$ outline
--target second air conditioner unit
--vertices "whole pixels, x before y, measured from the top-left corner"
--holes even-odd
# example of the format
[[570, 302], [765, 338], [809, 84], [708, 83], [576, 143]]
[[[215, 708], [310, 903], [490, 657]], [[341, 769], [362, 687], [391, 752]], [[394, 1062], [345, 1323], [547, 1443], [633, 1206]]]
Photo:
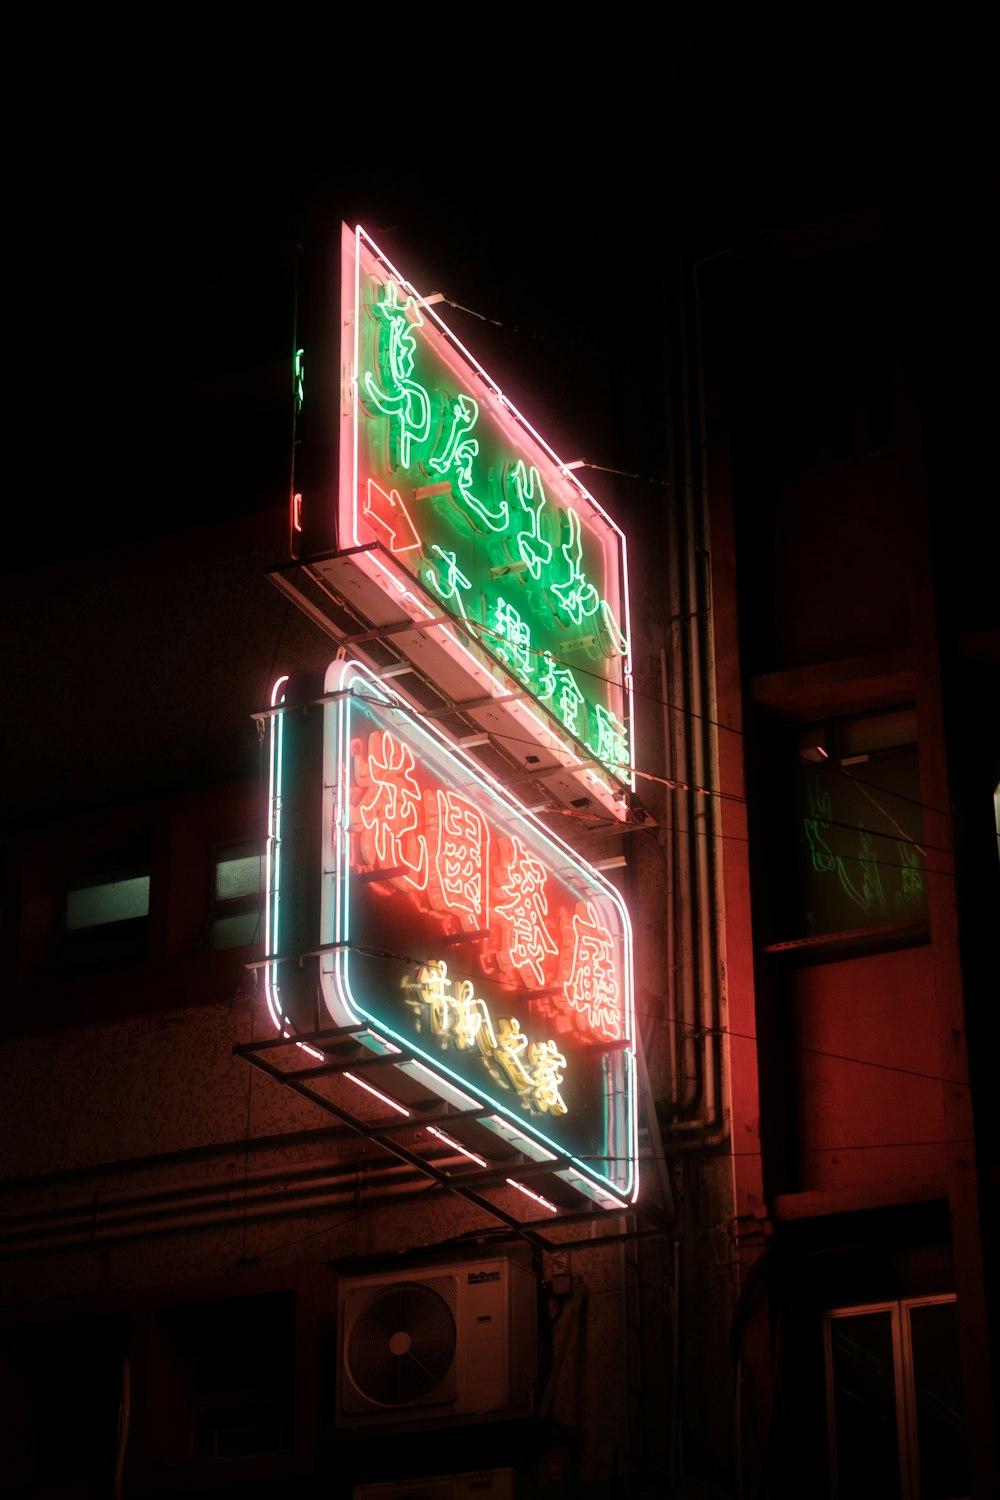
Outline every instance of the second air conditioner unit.
[[338, 1293], [338, 1349], [336, 1427], [340, 1429], [490, 1416], [531, 1414], [538, 1376], [537, 1285], [534, 1272], [514, 1259], [500, 1258], [427, 1267], [405, 1272], [342, 1279]]
[[353, 1500], [515, 1500], [514, 1470], [505, 1468], [495, 1470], [461, 1473], [453, 1475], [356, 1485], [353, 1491]]

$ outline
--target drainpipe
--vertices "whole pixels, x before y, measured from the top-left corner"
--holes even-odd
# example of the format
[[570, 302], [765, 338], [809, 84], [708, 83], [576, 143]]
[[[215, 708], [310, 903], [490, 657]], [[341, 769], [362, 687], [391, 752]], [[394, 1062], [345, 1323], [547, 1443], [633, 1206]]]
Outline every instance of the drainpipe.
[[[709, 1148], [728, 1139], [722, 1084], [721, 967], [719, 941], [721, 903], [715, 841], [719, 834], [713, 792], [718, 792], [712, 626], [710, 609], [708, 512], [704, 485], [707, 472], [707, 425], [704, 420], [700, 319], [689, 313], [683, 287], [679, 301], [679, 366], [676, 381], [680, 457], [674, 467], [681, 481], [675, 487], [672, 546], [667, 547], [671, 613], [669, 645], [661, 649], [661, 691], [664, 704], [665, 777], [677, 818], [669, 830], [672, 918], [668, 947], [669, 998], [675, 1034], [668, 1052], [671, 1068], [669, 1116], [661, 1131], [667, 1152]], [[692, 409], [691, 391], [697, 392], [697, 409]], [[670, 708], [680, 699], [683, 712]]]

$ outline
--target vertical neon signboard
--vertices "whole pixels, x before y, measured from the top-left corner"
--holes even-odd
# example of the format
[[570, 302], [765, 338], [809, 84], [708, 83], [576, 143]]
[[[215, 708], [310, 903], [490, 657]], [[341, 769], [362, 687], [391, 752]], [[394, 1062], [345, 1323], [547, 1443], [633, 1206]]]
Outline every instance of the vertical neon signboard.
[[[269, 1002], [278, 1028], [305, 1033], [322, 1024], [361, 1027], [364, 1043], [381, 1055], [401, 1054], [400, 1066], [459, 1109], [481, 1109], [480, 1122], [540, 1161], [561, 1160], [558, 1170], [584, 1192], [613, 1209], [635, 1199], [637, 1123], [631, 932], [627, 911], [617, 890], [365, 669], [343, 659], [329, 666], [320, 707], [279, 706], [271, 726], [272, 831], [267, 929]], [[317, 994], [327, 1015], [317, 1017]]]
[[594, 767], [610, 787], [633, 788], [627, 574], [625, 537], [576, 477], [525, 421], [422, 296], [403, 278], [360, 227], [353, 234], [344, 226], [342, 253], [342, 390], [338, 547], [358, 550], [358, 564], [416, 618], [447, 617], [452, 653], [485, 665], [483, 681], [494, 695], [515, 693], [524, 701], [541, 737], [564, 746], [576, 763]]

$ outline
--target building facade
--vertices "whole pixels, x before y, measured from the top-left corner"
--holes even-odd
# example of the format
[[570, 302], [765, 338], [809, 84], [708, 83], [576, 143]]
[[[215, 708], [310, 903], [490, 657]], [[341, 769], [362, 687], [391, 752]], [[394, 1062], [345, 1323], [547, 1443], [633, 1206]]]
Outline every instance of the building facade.
[[[629, 543], [634, 784], [621, 810], [574, 790], [430, 670], [415, 675], [395, 620], [375, 618], [326, 549], [296, 541], [283, 495], [211, 524], [6, 571], [13, 734], [3, 867], [9, 979], [2, 1076], [0, 1369], [8, 1492], [54, 1500], [199, 1494], [354, 1497], [812, 1495], [930, 1500], [997, 1493], [994, 1251], [997, 1118], [988, 1071], [992, 926], [998, 891], [995, 552], [983, 515], [992, 377], [978, 368], [996, 229], [993, 181], [935, 125], [937, 176], [878, 171], [894, 138], [883, 117], [828, 139], [819, 128], [821, 85], [851, 77], [875, 54], [843, 31], [831, 51], [804, 30], [783, 54], [799, 68], [805, 130], [797, 185], [749, 164], [768, 129], [712, 144], [711, 98], [733, 81], [717, 48], [679, 46], [664, 159], [700, 162], [704, 180], [682, 209], [653, 192], [642, 231], [665, 269], [656, 316], [608, 321], [578, 357], [575, 380], [591, 402], [584, 477]], [[383, 1065], [320, 1009], [314, 1052], [275, 1028], [267, 983], [273, 685], [284, 675], [315, 682], [336, 659], [361, 662], [617, 892], [632, 921], [638, 1197], [602, 1205], [511, 1136], [469, 1137], [467, 1109]], [[474, 324], [461, 334], [487, 369], [518, 362], [502, 334]], [[298, 476], [333, 472], [316, 430]], [[276, 400], [291, 416], [298, 392], [291, 362]], [[300, 943], [289, 957], [308, 978], [317, 955]]]

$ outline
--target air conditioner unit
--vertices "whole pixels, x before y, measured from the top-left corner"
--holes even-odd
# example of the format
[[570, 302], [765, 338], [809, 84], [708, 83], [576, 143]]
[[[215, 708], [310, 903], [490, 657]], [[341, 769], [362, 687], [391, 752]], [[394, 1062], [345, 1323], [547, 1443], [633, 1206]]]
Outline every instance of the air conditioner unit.
[[409, 1272], [342, 1279], [338, 1292], [338, 1354], [336, 1427], [342, 1429], [504, 1414], [527, 1416], [531, 1412], [538, 1371], [536, 1278], [531, 1270], [512, 1259], [502, 1258], [413, 1269]]
[[514, 1470], [509, 1468], [503, 1468], [419, 1479], [409, 1479], [353, 1486], [353, 1500], [514, 1500]]

